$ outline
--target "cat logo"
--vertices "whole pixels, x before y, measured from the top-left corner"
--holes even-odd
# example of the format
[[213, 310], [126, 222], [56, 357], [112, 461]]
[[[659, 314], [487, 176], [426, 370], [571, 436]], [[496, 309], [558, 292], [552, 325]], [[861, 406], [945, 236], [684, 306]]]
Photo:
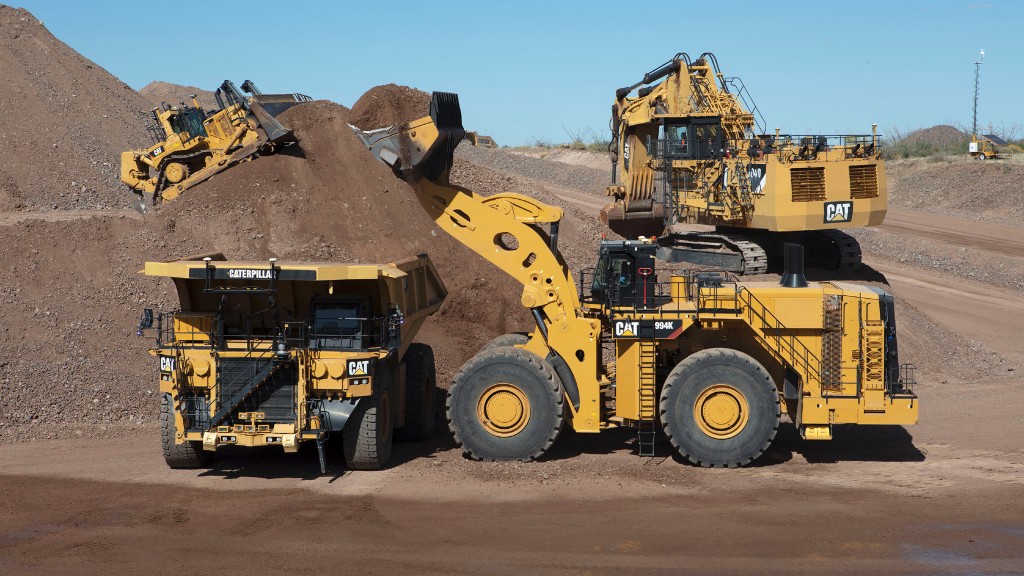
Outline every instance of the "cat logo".
[[175, 359], [172, 357], [160, 356], [160, 372], [173, 372], [175, 368]]
[[633, 321], [616, 321], [614, 332], [616, 337], [636, 337], [638, 330], [639, 322]]
[[356, 361], [348, 361], [348, 371], [350, 376], [360, 376], [367, 375], [368, 369], [369, 360], [360, 360]]
[[849, 222], [852, 220], [852, 211], [853, 205], [852, 201], [841, 201], [837, 202], [826, 202], [824, 205], [824, 223]]

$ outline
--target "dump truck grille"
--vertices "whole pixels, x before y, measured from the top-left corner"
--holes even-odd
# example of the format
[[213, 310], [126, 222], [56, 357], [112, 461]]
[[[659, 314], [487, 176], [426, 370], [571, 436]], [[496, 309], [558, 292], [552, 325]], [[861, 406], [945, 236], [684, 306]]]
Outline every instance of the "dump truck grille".
[[[289, 363], [275, 371], [246, 398], [232, 415], [231, 419], [238, 420], [235, 416], [238, 412], [261, 412], [265, 414], [264, 423], [294, 423], [297, 417], [297, 366], [293, 363]], [[257, 373], [262, 366], [258, 366], [256, 370], [252, 369], [253, 364], [272, 363], [270, 359], [265, 360], [249, 358], [221, 358], [218, 375], [218, 400], [221, 404], [230, 400], [238, 391], [249, 385], [249, 374]]]
[[795, 202], [801, 202], [820, 201], [825, 200], [826, 196], [825, 191], [825, 185], [824, 168], [818, 167], [810, 168], [795, 168], [791, 170], [791, 177], [792, 199]]
[[849, 167], [851, 199], [861, 199], [874, 198], [878, 197], [878, 190], [876, 170], [876, 165], [858, 165]]

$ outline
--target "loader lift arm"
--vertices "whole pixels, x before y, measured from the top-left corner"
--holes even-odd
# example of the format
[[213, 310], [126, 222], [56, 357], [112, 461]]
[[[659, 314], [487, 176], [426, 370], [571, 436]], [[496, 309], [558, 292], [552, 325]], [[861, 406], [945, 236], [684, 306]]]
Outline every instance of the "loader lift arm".
[[[599, 371], [601, 320], [586, 315], [581, 305], [575, 282], [565, 260], [557, 248], [557, 230], [564, 211], [524, 195], [504, 193], [486, 197], [449, 182], [455, 148], [465, 135], [457, 94], [434, 92], [430, 106], [430, 115], [403, 125], [365, 132], [352, 125], [354, 131], [377, 158], [392, 168], [396, 175], [410, 184], [427, 214], [447, 233], [511, 276], [523, 286], [521, 304], [532, 311], [538, 328], [525, 348], [543, 358], [559, 357], [568, 369], [556, 370], [567, 398], [577, 431], [596, 432], [600, 430], [599, 383], [605, 378]], [[550, 234], [537, 225], [550, 224]]]

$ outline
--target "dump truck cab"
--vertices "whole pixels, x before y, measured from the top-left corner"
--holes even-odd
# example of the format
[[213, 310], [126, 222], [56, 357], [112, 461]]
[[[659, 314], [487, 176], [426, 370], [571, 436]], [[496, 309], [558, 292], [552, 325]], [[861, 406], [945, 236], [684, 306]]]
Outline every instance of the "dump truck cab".
[[159, 358], [160, 390], [164, 397], [164, 456], [172, 467], [196, 467], [221, 446], [280, 446], [287, 452], [295, 451], [304, 440], [317, 443], [323, 464], [325, 442], [341, 433], [346, 464], [352, 468], [378, 468], [386, 465], [393, 430], [413, 440], [428, 436], [433, 424], [432, 406], [435, 377], [432, 351], [427, 346], [411, 342], [426, 318], [442, 304], [447, 292], [428, 257], [424, 255], [385, 265], [361, 265], [231, 262], [216, 254], [198, 259], [146, 263], [145, 275], [172, 278], [181, 304], [178, 310], [143, 314], [140, 331], [155, 327], [157, 339], [150, 353]]

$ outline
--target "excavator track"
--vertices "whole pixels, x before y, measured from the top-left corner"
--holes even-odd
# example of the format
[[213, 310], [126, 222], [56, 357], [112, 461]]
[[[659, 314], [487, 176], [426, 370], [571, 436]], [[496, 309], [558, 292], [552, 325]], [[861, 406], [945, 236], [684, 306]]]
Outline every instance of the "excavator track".
[[673, 262], [688, 262], [746, 275], [762, 274], [767, 272], [768, 262], [767, 254], [763, 247], [740, 234], [717, 232], [693, 232], [682, 234], [675, 234], [659, 239], [658, 259]]
[[833, 262], [831, 266], [825, 266], [828, 268], [833, 268], [842, 271], [852, 271], [860, 268], [862, 264], [862, 251], [858, 241], [853, 237], [843, 231], [834, 229], [817, 231], [812, 234], [835, 247], [838, 253], [838, 262]]

